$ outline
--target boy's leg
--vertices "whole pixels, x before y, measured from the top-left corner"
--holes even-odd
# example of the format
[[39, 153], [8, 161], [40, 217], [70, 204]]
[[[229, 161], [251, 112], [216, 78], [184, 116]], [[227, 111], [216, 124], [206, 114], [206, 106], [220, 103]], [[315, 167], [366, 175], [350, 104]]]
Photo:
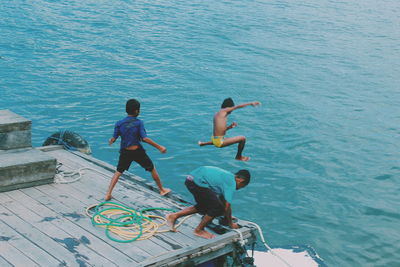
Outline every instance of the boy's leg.
[[204, 215], [199, 224], [194, 230], [194, 234], [201, 237], [209, 239], [210, 239], [216, 236], [209, 232], [203, 229], [216, 217], [210, 217], [212, 216], [205, 214], [207, 215]]
[[125, 170], [128, 170], [132, 161], [131, 154], [132, 152], [126, 150], [122, 150], [120, 153], [118, 164], [116, 169], [117, 169], [113, 176], [109, 186], [109, 188], [106, 194], [105, 198], [106, 202], [112, 198], [112, 192], [115, 186], [119, 179], [119, 178]]
[[155, 167], [155, 165], [151, 172], [152, 177], [156, 183], [160, 191], [160, 195], [164, 196], [165, 195], [171, 192], [171, 189], [167, 188], [164, 188], [162, 185], [161, 180], [157, 171]]
[[181, 217], [184, 216], [190, 215], [198, 212], [198, 211], [195, 206], [190, 206], [192, 207], [188, 207], [178, 212], [169, 214], [166, 215], [167, 224], [170, 226], [171, 230], [175, 232], [176, 231], [175, 224], [176, 220]]
[[204, 230], [204, 229], [215, 217], [223, 214], [224, 210], [222, 202], [219, 198], [217, 194], [209, 188], [203, 188], [196, 185], [193, 181], [189, 182], [186, 179], [186, 185], [189, 190], [192, 194], [196, 202], [196, 209], [202, 214], [206, 214], [202, 217], [201, 221], [194, 231], [195, 235], [208, 239], [215, 237], [213, 234], [209, 232]]
[[244, 156], [242, 156], [242, 152], [244, 148], [246, 140], [247, 139], [243, 136], [237, 136], [235, 137], [225, 138], [221, 147], [224, 147], [229, 146], [233, 144], [238, 143], [238, 150], [235, 159], [243, 161], [247, 161], [251, 158]]
[[[195, 206], [192, 206], [175, 213], [167, 214], [166, 217], [167, 223], [169, 227], [170, 225], [171, 231], [172, 231], [176, 232], [175, 223], [178, 218], [196, 213], [198, 212], [198, 211]], [[204, 215], [201, 221], [197, 227], [195, 228], [194, 233], [195, 235], [208, 239], [215, 237], [213, 234], [203, 229], [215, 218], [213, 217], [208, 215]]]
[[109, 188], [106, 194], [104, 199], [107, 201], [111, 199], [112, 197], [112, 193], [113, 189], [118, 181], [119, 177], [123, 174], [121, 172], [117, 171], [116, 171], [113, 176], [109, 186]]
[[[208, 188], [203, 188], [196, 185], [193, 180], [193, 177], [189, 176], [188, 177], [185, 182], [185, 184], [188, 189], [192, 194], [196, 202], [196, 206], [192, 206], [175, 213], [169, 214], [166, 217], [168, 225], [170, 226], [172, 231], [176, 231], [174, 226], [177, 219], [182, 216], [188, 215], [199, 212], [202, 213], [206, 213], [203, 217], [199, 225], [195, 228], [194, 233], [196, 235], [204, 238], [209, 239], [215, 236], [209, 232], [205, 231], [204, 229], [215, 217], [214, 215], [223, 213], [223, 209], [222, 202], [218, 198], [215, 192]], [[207, 210], [209, 211], [212, 216], [208, 215]]]
[[213, 145], [213, 142], [211, 141], [206, 142], [198, 141], [198, 145], [201, 146], [209, 145]]
[[172, 189], [164, 188], [162, 185], [160, 177], [152, 161], [148, 156], [143, 148], [137, 150], [135, 150], [135, 156], [134, 161], [136, 162], [143, 168], [147, 171], [151, 172], [152, 177], [156, 183], [159, 189], [161, 195], [165, 195], [172, 191], [170, 190]]

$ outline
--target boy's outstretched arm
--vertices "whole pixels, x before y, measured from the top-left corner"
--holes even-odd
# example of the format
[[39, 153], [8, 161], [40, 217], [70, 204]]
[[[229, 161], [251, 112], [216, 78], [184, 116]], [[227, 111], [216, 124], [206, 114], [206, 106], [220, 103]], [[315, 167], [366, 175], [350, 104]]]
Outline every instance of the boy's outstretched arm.
[[255, 102], [244, 103], [233, 107], [227, 108], [224, 109], [228, 112], [231, 112], [237, 109], [239, 109], [250, 105], [255, 106], [259, 105], [261, 103], [257, 101], [253, 101]]
[[158, 149], [161, 153], [166, 153], [167, 149], [165, 147], [158, 144], [148, 137], [144, 137], [146, 138], [143, 138], [143, 142], [147, 143]]
[[230, 228], [234, 229], [238, 229], [239, 227], [239, 225], [233, 222], [232, 219], [232, 213], [231, 204], [229, 202], [225, 201], [225, 217]]

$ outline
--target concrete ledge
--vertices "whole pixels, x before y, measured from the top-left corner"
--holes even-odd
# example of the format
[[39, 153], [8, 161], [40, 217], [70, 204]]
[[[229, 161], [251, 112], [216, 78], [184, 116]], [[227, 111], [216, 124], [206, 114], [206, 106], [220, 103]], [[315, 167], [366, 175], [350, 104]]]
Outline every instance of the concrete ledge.
[[50, 178], [52, 179], [47, 179], [35, 181], [19, 184], [14, 184], [6, 186], [0, 186], [0, 192], [5, 192], [19, 189], [32, 187], [46, 184], [50, 184], [54, 182], [54, 178]]
[[8, 110], [0, 110], [0, 150], [17, 149], [15, 148], [31, 147], [31, 121]]
[[0, 152], [0, 192], [33, 186], [49, 183], [52, 183], [55, 175], [56, 165], [57, 162], [55, 158], [51, 157], [44, 152], [34, 149], [15, 149], [6, 151]]
[[30, 147], [32, 146], [31, 141], [31, 132], [32, 131], [29, 130], [25, 131], [17, 131], [5, 133], [0, 133], [0, 150], [5, 150], [21, 148]]

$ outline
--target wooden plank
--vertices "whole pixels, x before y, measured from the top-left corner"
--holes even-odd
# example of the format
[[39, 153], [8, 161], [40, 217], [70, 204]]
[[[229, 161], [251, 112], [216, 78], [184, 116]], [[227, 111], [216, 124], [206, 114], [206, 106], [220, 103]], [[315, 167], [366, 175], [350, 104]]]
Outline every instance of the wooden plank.
[[[183, 224], [178, 228], [178, 232], [174, 234], [178, 240], [180, 232], [188, 241], [186, 242], [190, 245], [198, 242], [203, 240], [203, 238], [198, 237], [193, 234], [194, 229], [200, 223], [202, 216], [198, 214], [195, 214], [189, 218], [184, 220]], [[122, 196], [124, 195], [128, 197], [122, 197], [121, 202], [127, 203], [128, 207], [130, 203], [135, 203], [138, 201], [136, 197], [132, 197], [129, 193], [130, 190], [135, 190], [135, 188], [127, 182], [121, 184], [124, 185], [120, 187], [116, 190], [115, 196], [118, 197], [118, 195]], [[180, 204], [175, 204], [160, 203], [160, 207], [172, 208], [178, 211], [186, 207]], [[144, 196], [143, 202], [146, 202], [148, 197]], [[179, 223], [184, 218], [181, 218], [176, 222]], [[211, 233], [217, 234], [210, 229], [208, 229]], [[118, 192], [123, 192], [119, 195]]]
[[[151, 206], [157, 206], [165, 208], [180, 208], [183, 206], [173, 202], [169, 199], [164, 197], [159, 196], [158, 194], [149, 190], [145, 190], [141, 187], [122, 180], [117, 185], [113, 193], [114, 197], [123, 203], [126, 203], [128, 198], [130, 203], [135, 203], [135, 207], [139, 203], [147, 203], [145, 207], [149, 207], [148, 203], [150, 198], [155, 198], [156, 200]], [[91, 189], [87, 192], [90, 194], [97, 191], [97, 199], [99, 199], [99, 192], [102, 198], [106, 190], [103, 185], [100, 189], [98, 180], [103, 176], [98, 176], [94, 180], [93, 174], [88, 171], [85, 175], [79, 182], [70, 184], [78, 190], [81, 189], [84, 184]], [[192, 234], [194, 228], [193, 223], [186, 223], [185, 222], [184, 226], [191, 228], [189, 236], [187, 235], [188, 238], [193, 240], [193, 242], [197, 242], [198, 238]], [[110, 178], [106, 181], [108, 185], [112, 175], [110, 172]], [[76, 165], [75, 168], [78, 169], [82, 166], [80, 165]], [[197, 225], [199, 220], [196, 220]], [[186, 221], [190, 222], [190, 220]]]
[[[156, 193], [150, 190], [137, 185], [135, 186], [131, 184], [131, 182], [120, 180], [113, 192], [114, 197], [124, 204], [133, 207], [138, 206], [138, 203], [147, 203], [151, 197], [157, 198], [157, 204], [153, 204], [153, 206], [157, 205], [160, 207], [171, 208], [171, 205], [168, 205], [164, 202], [174, 202], [169, 199], [164, 197], [161, 197]], [[197, 215], [185, 221], [179, 229], [178, 233], [166, 233], [164, 238], [173, 239], [171, 244], [176, 243], [180, 246], [188, 246], [200, 241], [203, 238], [198, 237], [193, 234], [193, 230], [201, 220], [200, 216]], [[87, 190], [89, 194], [93, 194], [96, 190], [102, 197], [105, 193], [106, 189], [102, 190], [104, 186], [100, 186], [99, 180], [102, 178], [108, 182], [111, 179], [112, 173], [109, 174], [110, 179], [105, 179], [104, 175], [98, 175], [97, 173], [87, 170], [81, 180], [76, 183], [70, 184], [78, 190], [86, 188], [83, 184], [87, 186], [89, 190]], [[68, 166], [77, 170], [83, 166], [86, 162], [81, 159], [76, 159], [73, 161], [69, 159], [63, 159], [60, 161], [66, 161]], [[173, 203], [175, 208], [183, 206]], [[95, 165], [96, 170], [100, 168]], [[103, 170], [99, 170], [102, 172], [107, 172]], [[146, 207], [149, 207], [148, 202]], [[98, 200], [102, 202], [102, 199]], [[140, 199], [138, 196], [139, 193]], [[96, 175], [96, 177], [92, 176]], [[171, 246], [175, 248], [177, 247]]]
[[[133, 190], [123, 189], [122, 191], [123, 186], [118, 189], [115, 189], [113, 194], [117, 200], [113, 200], [130, 207], [139, 210], [144, 208], [153, 207], [157, 204], [150, 205], [151, 201], [151, 198], [136, 194], [139, 192]], [[171, 244], [167, 248], [171, 249], [176, 249], [176, 245], [183, 247], [192, 245], [202, 239], [193, 235], [194, 226], [184, 223], [180, 228], [178, 233], [167, 233], [163, 234], [162, 238], [169, 239], [168, 243]], [[76, 189], [71, 191], [84, 190], [93, 195], [90, 195], [92, 200], [96, 199], [99, 203], [103, 201], [99, 196], [99, 193], [94, 190], [95, 186], [92, 182], [91, 176], [85, 177], [77, 183], [69, 184]], [[171, 207], [161, 202], [158, 207], [168, 208]], [[186, 235], [189, 234], [190, 236]]]
[[[105, 179], [105, 185], [108, 185], [114, 172], [114, 167], [107, 163], [86, 155], [79, 152], [72, 152], [64, 150], [60, 150], [52, 156], [58, 157], [59, 161], [63, 161], [68, 167], [76, 170], [82, 167], [89, 167], [101, 172], [103, 174], [99, 174], [96, 172], [88, 173], [92, 179], [88, 179], [95, 181], [97, 183], [90, 185], [95, 187], [99, 185], [98, 180], [101, 178]], [[158, 193], [148, 188], [147, 184], [142, 183], [146, 180], [138, 176], [129, 173], [129, 178], [125, 179], [123, 174], [114, 192], [125, 188], [129, 190], [125, 193], [124, 198], [131, 195], [130, 190], [132, 190], [145, 194], [145, 198], [149, 198], [149, 194], [155, 198], [160, 199], [161, 203], [168, 203], [166, 207], [172, 207], [180, 209], [186, 207], [189, 203], [180, 203], [181, 199], [179, 196], [170, 198], [169, 196], [161, 197]], [[107, 189], [107, 188], [100, 190], [102, 197]], [[118, 185], [122, 183], [122, 187]]]
[[[87, 167], [93, 170], [83, 170], [87, 176], [96, 177], [96, 179], [92, 180], [97, 182], [92, 185], [99, 189], [103, 196], [108, 188], [108, 185], [114, 173], [107, 170], [86, 160], [83, 158], [76, 156], [70, 152], [66, 152], [63, 154], [59, 152], [58, 156], [61, 155], [58, 159], [63, 165], [71, 170], [77, 170], [84, 167]], [[161, 200], [159, 194], [147, 188], [140, 186], [135, 185], [135, 191], [143, 193], [146, 192], [146, 195], [150, 193], [161, 203], [165, 203], [168, 199], [164, 197]], [[104, 183], [98, 183], [99, 178], [103, 179]]]
[[3, 241], [0, 241], [0, 249], [2, 257], [8, 262], [12, 265], [17, 266], [39, 266], [38, 264], [33, 261], [19, 250], [7, 242]]
[[[172, 266], [183, 263], [188, 262], [195, 265], [212, 259], [219, 256], [229, 253], [234, 250], [234, 246], [233, 242], [238, 234], [234, 232], [230, 232], [223, 235], [214, 238], [209, 240], [204, 240], [196, 245], [188, 249], [182, 249], [174, 251], [167, 255], [161, 255], [157, 257], [150, 258], [140, 263], [140, 266]], [[245, 239], [251, 239], [252, 236], [249, 230], [245, 230], [243, 235]]]
[[[147, 250], [158, 253], [163, 253], [171, 247], [168, 244], [161, 242], [154, 243], [151, 239], [146, 239], [148, 240], [140, 240], [141, 244], [139, 244], [147, 249]], [[39, 188], [38, 186], [38, 189], [61, 202], [66, 202], [65, 198], [68, 196], [61, 194], [62, 198], [57, 190], [48, 185], [44, 185]], [[68, 197], [68, 201], [67, 204], [71, 207], [75, 205], [73, 203], [78, 200], [76, 200], [72, 201], [72, 199]], [[85, 205], [79, 202], [80, 203], [75, 206], [79, 207], [84, 210], [86, 209]]]
[[[198, 214], [195, 214], [189, 218], [185, 220], [179, 230], [181, 232], [188, 238], [196, 242], [203, 239], [193, 235], [193, 231], [200, 221], [202, 217]], [[120, 181], [122, 182], [120, 187], [116, 188], [115, 192], [115, 196], [118, 197], [118, 192], [120, 197], [121, 202], [130, 203], [137, 203], [136, 197], [134, 197], [129, 193], [131, 190], [135, 190], [135, 186], [128, 181]], [[166, 198], [157, 195], [156, 198], [161, 200], [152, 205], [158, 205], [158, 207], [166, 208], [170, 208], [174, 209], [178, 211], [186, 207], [180, 203], [176, 203], [176, 202]], [[150, 194], [143, 193], [146, 194], [141, 198], [142, 202], [146, 203], [148, 198], [152, 195]]]
[[[147, 239], [149, 240], [142, 240], [137, 242], [140, 242], [140, 247], [143, 247], [152, 251], [152, 255], [154, 255], [154, 253], [164, 253], [168, 250], [170, 250], [175, 249], [175, 248], [172, 242], [174, 242], [175, 241], [167, 242], [164, 240], [160, 239], [156, 241], [152, 239]], [[93, 187], [89, 186], [88, 187], [84, 186], [81, 182], [78, 182], [78, 183], [74, 185], [78, 186], [74, 189], [77, 190], [79, 189], [82, 190], [86, 188], [86, 191], [93, 193]], [[94, 197], [91, 197], [91, 201], [90, 204], [93, 204], [93, 200], [96, 200], [95, 203], [99, 203], [103, 201], [104, 200], [98, 200], [96, 196], [92, 196]], [[68, 184], [68, 186], [73, 186], [72, 184]], [[87, 206], [89, 205], [84, 205]]]
[[[124, 180], [130, 181], [135, 184], [139, 185], [138, 188], [147, 190], [158, 194], [158, 190], [154, 182], [152, 184], [145, 179], [127, 171], [120, 177]], [[109, 172], [114, 173], [115, 171], [115, 166], [105, 162], [97, 159], [93, 157], [82, 153], [78, 151], [68, 151], [63, 155], [71, 154], [75, 155], [75, 158], [80, 158], [87, 162], [93, 163], [95, 165]], [[183, 203], [190, 204], [178, 194], [177, 195], [174, 191], [164, 197], [164, 199], [173, 201], [176, 203]]]
[[115, 264], [102, 256], [95, 251], [86, 246], [88, 242], [88, 238], [77, 238], [65, 232], [61, 225], [54, 225], [51, 221], [43, 220], [43, 218], [25, 207], [16, 202], [5, 194], [1, 194], [0, 198], [3, 202], [5, 197], [9, 199], [3, 205], [11, 212], [25, 221], [26, 223], [42, 232], [64, 246], [71, 253], [81, 260], [85, 261], [91, 264], [102, 266], [116, 266]]
[[[149, 199], [151, 200], [153, 206], [169, 207], [174, 206], [182, 207], [181, 203], [173, 203], [170, 199], [163, 197], [155, 196], [155, 192], [141, 186], [137, 186], [129, 182], [125, 182], [121, 179], [114, 190], [113, 195], [124, 204], [128, 206], [139, 205], [148, 205]], [[85, 177], [78, 182], [71, 185], [77, 190], [81, 190], [91, 195], [92, 198], [102, 201], [101, 199], [107, 189], [104, 185], [104, 183], [107, 187], [113, 173], [109, 171], [109, 179], [102, 174], [96, 174], [96, 172], [86, 171]], [[187, 233], [186, 239], [193, 239], [193, 237], [197, 238], [192, 233], [194, 228], [199, 222], [201, 218], [200, 216], [193, 216], [193, 218], [188, 219], [181, 229], [190, 230]], [[86, 165], [84, 161], [77, 159], [71, 161], [68, 157], [65, 161], [70, 168], [79, 168]], [[170, 240], [178, 241], [175, 233], [166, 233], [165, 236]], [[205, 258], [203, 257], [200, 259], [195, 259], [198, 264]], [[220, 252], [214, 252], [208, 256], [216, 255], [222, 251], [221, 249]], [[156, 258], [167, 253], [160, 253]], [[229, 249], [225, 244], [225, 250], [229, 251]], [[186, 249], [179, 249], [180, 253]], [[102, 173], [108, 173], [104, 170], [101, 170]], [[151, 259], [155, 257], [149, 258], [147, 262], [151, 261]], [[171, 254], [176, 254], [177, 250], [176, 250]], [[99, 183], [100, 179], [104, 181]], [[97, 192], [97, 194], [93, 194], [93, 192]], [[203, 241], [207, 243], [209, 241]], [[209, 242], [210, 245], [213, 242]], [[189, 237], [191, 234], [192, 238]], [[201, 240], [205, 240], [200, 238], [199, 238]], [[186, 243], [181, 241], [180, 241], [182, 243]]]
[[[48, 208], [52, 209], [54, 211], [64, 211], [63, 215], [77, 218], [75, 223], [78, 224], [87, 231], [97, 236], [105, 242], [110, 242], [105, 235], [103, 229], [99, 228], [93, 227], [89, 218], [84, 215], [84, 210], [81, 205], [78, 207], [64, 205], [56, 201], [50, 196], [37, 189], [27, 189], [23, 191], [23, 192], [36, 199], [43, 204], [47, 204]], [[117, 247], [121, 251], [128, 255], [135, 255], [135, 260], [140, 260], [149, 254], [142, 250], [136, 248], [136, 247], [118, 243], [112, 242], [112, 246]], [[132, 256], [129, 257], [133, 258]], [[83, 218], [83, 220], [80, 219]]]
[[24, 206], [37, 214], [42, 216], [43, 220], [49, 220], [54, 224], [59, 225], [62, 229], [75, 238], [79, 240], [81, 239], [86, 240], [86, 244], [87, 246], [112, 262], [120, 266], [123, 265], [130, 265], [136, 262], [131, 258], [127, 255], [123, 254], [121, 251], [105, 242], [101, 239], [87, 231], [85, 229], [74, 223], [74, 219], [69, 218], [61, 215], [42, 205], [22, 192], [18, 190], [10, 192], [8, 192], [7, 195], [20, 204]]
[[120, 250], [125, 254], [129, 256], [136, 261], [141, 261], [145, 258], [152, 255], [138, 247], [131, 244], [123, 244], [114, 242], [110, 242], [106, 236], [103, 229], [97, 228], [92, 225], [89, 218], [85, 219], [79, 219], [78, 217], [85, 218], [87, 217], [81, 213], [76, 213], [79, 208], [75, 207], [62, 205], [62, 204], [56, 201], [36, 188], [27, 188], [25, 189], [19, 190], [31, 197], [55, 212], [61, 212], [62, 216], [74, 217], [78, 218], [75, 222], [77, 224], [87, 231], [103, 240], [105, 242]]
[[[26, 238], [25, 236], [21, 235], [13, 229], [3, 222], [0, 226], [0, 236], [2, 237], [0, 243], [0, 249], [1, 247], [1, 242], [7, 242], [11, 245], [17, 248], [23, 248], [23, 252], [26, 256], [30, 258], [40, 266], [48, 265], [55, 266], [59, 265], [61, 262], [50, 254], [44, 249], [38, 246], [34, 243]], [[4, 266], [1, 263], [0, 266]]]
[[79, 266], [78, 262], [87, 263], [78, 259], [73, 255], [64, 247], [54, 240], [41, 232], [27, 223], [23, 220], [2, 206], [4, 204], [0, 204], [0, 220], [6, 224], [17, 232], [33, 242], [38, 246], [46, 249], [49, 254], [63, 262], [67, 263], [72, 266]]
[[[64, 154], [60, 153], [58, 154], [71, 159], [70, 153], [74, 155], [74, 159], [78, 159], [78, 158], [85, 161], [85, 162], [89, 162], [93, 165], [98, 166], [103, 169], [108, 171], [109, 172], [114, 173], [116, 169], [116, 166], [114, 166], [106, 162], [100, 160], [88, 155], [82, 153], [78, 151], [64, 151]], [[139, 176], [129, 173], [129, 171], [126, 171], [122, 176], [123, 178], [127, 174], [131, 177], [137, 182], [138, 182], [142, 183], [142, 187], [144, 187], [149, 188], [149, 187], [143, 185], [145, 184], [147, 185], [147, 180]]]
[[[4, 267], [13, 266], [15, 265], [13, 265], [0, 255], [0, 266]], [[0, 246], [0, 251], [2, 251], [1, 247], [1, 243]]]
[[[57, 190], [61, 191], [64, 194], [68, 194], [78, 199], [87, 206], [93, 205], [94, 201], [96, 202], [94, 203], [99, 203], [103, 201], [100, 199], [95, 198], [92, 196], [88, 199], [87, 194], [79, 192], [78, 193], [78, 189], [71, 190], [70, 187], [58, 186], [57, 184]], [[185, 238], [183, 242], [178, 242], [177, 244], [176, 236], [180, 237], [181, 235], [177, 235], [176, 233], [168, 232], [166, 233], [160, 233], [156, 235], [161, 235], [160, 239], [164, 239], [165, 244], [166, 243], [171, 244], [171, 248], [174, 249], [180, 248], [185, 246], [189, 246], [191, 244], [195, 242], [196, 241], [189, 242], [187, 241], [192, 241], [191, 240], [185, 237], [181, 237], [181, 238]], [[131, 207], [133, 206], [128, 204], [130, 203], [126, 203], [122, 202], [121, 204], [127, 205], [127, 206]], [[164, 226], [166, 230], [169, 227], [165, 226]], [[141, 207], [137, 210], [139, 210], [144, 207]], [[173, 237], [175, 238], [171, 238], [171, 233]]]
[[[107, 171], [103, 165], [107, 165], [107, 164], [98, 160], [97, 166], [86, 159], [76, 156], [73, 153], [64, 151], [64, 154], [62, 151], [58, 151], [58, 154], [52, 156], [59, 156], [58, 160], [71, 170], [78, 170], [78, 169], [86, 166], [94, 170], [84, 170], [86, 176], [90, 176], [96, 179], [88, 179], [96, 182], [91, 186], [97, 187], [101, 187], [100, 191], [102, 196], [104, 195], [107, 189], [109, 183], [114, 171]], [[141, 187], [142, 181], [139, 185], [134, 182], [128, 182], [130, 185], [129, 189], [134, 189], [135, 192], [139, 192], [140, 194], [144, 194], [146, 198], [149, 198], [149, 193], [160, 205], [168, 203], [167, 204], [168, 207], [174, 206], [175, 207], [183, 207], [176, 202], [166, 197], [162, 197], [156, 192], [142, 186]], [[122, 183], [127, 184], [126, 180], [121, 177], [119, 185]], [[145, 179], [135, 176], [135, 180], [139, 179], [143, 180]], [[104, 181], [104, 183], [98, 181], [102, 178]], [[93, 158], [92, 161], [96, 159]], [[128, 195], [130, 195], [130, 190]], [[97, 172], [101, 172], [101, 174]]]

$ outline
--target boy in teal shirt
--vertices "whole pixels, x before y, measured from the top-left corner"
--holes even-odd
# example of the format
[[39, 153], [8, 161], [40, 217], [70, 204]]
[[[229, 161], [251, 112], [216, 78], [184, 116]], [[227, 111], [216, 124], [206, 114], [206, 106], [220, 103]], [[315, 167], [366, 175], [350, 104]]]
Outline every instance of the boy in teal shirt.
[[170, 226], [172, 231], [176, 231], [175, 226], [175, 222], [180, 217], [196, 213], [205, 214], [199, 225], [194, 229], [194, 234], [201, 237], [209, 239], [214, 237], [214, 235], [204, 229], [215, 217], [224, 215], [230, 227], [235, 229], [239, 227], [237, 224], [232, 222], [232, 212], [231, 205], [233, 198], [233, 193], [237, 190], [246, 186], [250, 180], [250, 173], [246, 170], [240, 170], [235, 174], [217, 167], [208, 166], [204, 166], [196, 169], [186, 178], [185, 185], [195, 198], [196, 205], [184, 209], [178, 212], [169, 214], [166, 217], [168, 225]]

